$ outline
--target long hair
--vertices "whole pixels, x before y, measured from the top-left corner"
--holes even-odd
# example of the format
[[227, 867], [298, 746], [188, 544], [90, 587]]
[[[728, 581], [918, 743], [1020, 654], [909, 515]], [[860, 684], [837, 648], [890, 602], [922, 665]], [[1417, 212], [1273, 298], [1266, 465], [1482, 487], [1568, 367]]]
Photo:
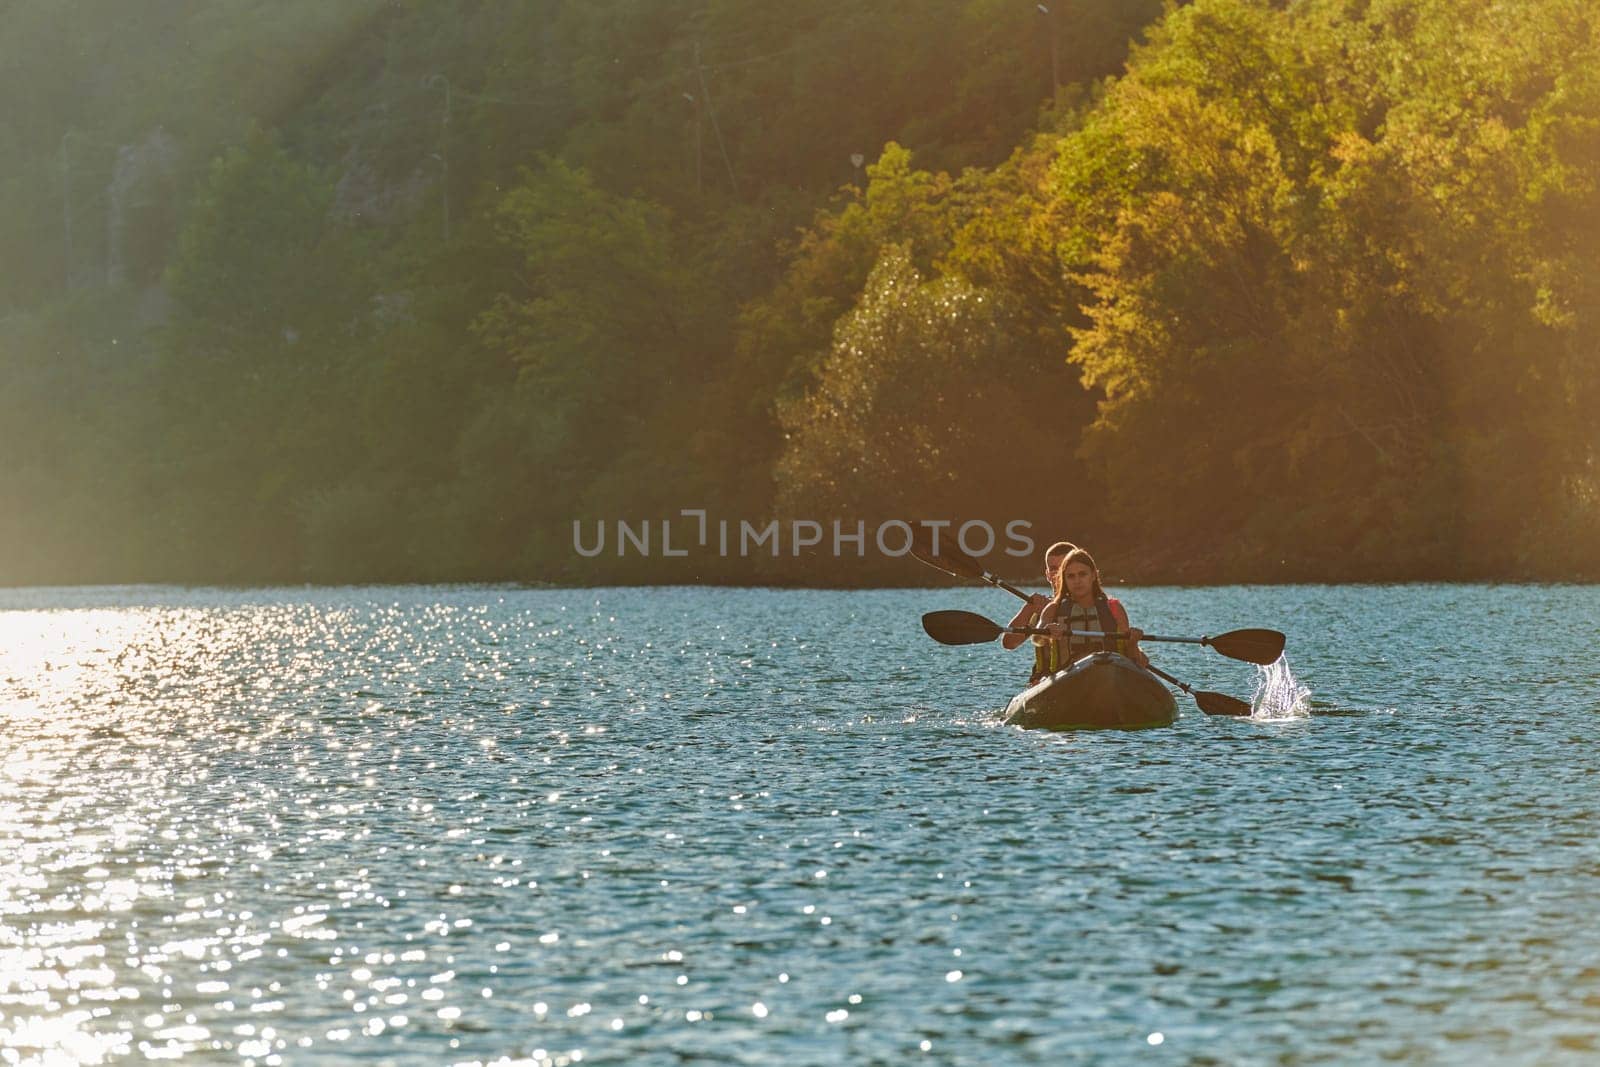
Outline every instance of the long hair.
[[1093, 596], [1097, 601], [1105, 597], [1098, 568], [1092, 556], [1086, 549], [1079, 547], [1072, 547], [1063, 561], [1054, 581], [1055, 591], [1053, 602], [1059, 605], [1067, 600], [1064, 572], [1070, 564], [1080, 562], [1088, 566], [1093, 573]]

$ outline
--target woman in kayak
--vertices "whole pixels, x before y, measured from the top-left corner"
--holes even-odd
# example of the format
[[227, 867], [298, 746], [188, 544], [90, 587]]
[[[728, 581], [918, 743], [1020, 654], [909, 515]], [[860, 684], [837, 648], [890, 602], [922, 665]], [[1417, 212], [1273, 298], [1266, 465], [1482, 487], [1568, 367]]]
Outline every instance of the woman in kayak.
[[1148, 666], [1148, 658], [1137, 645], [1143, 631], [1131, 627], [1126, 611], [1117, 599], [1108, 597], [1103, 590], [1098, 569], [1092, 557], [1084, 548], [1073, 548], [1063, 559], [1054, 588], [1056, 593], [1040, 612], [1038, 625], [1042, 628], [1054, 628], [1063, 633], [1084, 630], [1127, 635], [1113, 638], [1036, 638], [1043, 646], [1043, 656], [1036, 655], [1036, 661], [1043, 660], [1044, 673], [1052, 673], [1093, 652], [1104, 650], [1116, 652], [1143, 666]]

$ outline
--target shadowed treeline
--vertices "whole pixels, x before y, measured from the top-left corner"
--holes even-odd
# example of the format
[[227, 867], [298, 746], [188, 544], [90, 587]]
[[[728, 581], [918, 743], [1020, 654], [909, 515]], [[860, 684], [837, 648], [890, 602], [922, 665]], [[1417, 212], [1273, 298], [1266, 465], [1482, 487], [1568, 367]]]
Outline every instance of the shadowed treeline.
[[1033, 520], [1039, 540], [1065, 536], [1092, 546], [1113, 575], [1139, 579], [1250, 580], [1595, 576], [1600, 570], [1600, 354], [1600, 29], [1585, 2], [1306, 1], [1283, 9], [1231, 0], [1174, 8], [1101, 0], [1047, 6], [967, 0], [898, 4], [695, 2], [279, 4], [166, 0], [140, 9], [99, 2], [11, 4], [0, 89], [24, 105], [4, 131], [0, 286], [0, 582], [469, 580], [838, 582], [923, 579], [909, 562], [795, 554], [579, 555], [571, 523], [669, 518], [690, 507], [733, 521]]

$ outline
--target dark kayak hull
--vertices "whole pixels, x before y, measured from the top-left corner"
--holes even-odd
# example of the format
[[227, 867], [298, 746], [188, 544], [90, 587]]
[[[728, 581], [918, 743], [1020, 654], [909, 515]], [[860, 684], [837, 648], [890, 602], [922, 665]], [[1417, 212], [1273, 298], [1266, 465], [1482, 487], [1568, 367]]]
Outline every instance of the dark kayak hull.
[[1123, 656], [1108, 651], [1085, 656], [1070, 667], [1034, 684], [1009, 701], [1004, 722], [1021, 727], [1059, 730], [1080, 729], [1144, 729], [1171, 725], [1177, 717], [1176, 699], [1161, 681]]

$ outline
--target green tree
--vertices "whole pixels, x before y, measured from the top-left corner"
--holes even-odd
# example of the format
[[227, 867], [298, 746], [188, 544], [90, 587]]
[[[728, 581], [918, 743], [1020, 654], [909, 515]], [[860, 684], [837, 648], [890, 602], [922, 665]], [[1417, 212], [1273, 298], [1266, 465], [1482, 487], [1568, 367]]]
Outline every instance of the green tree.
[[[616, 196], [599, 189], [585, 173], [549, 159], [503, 197], [495, 213], [497, 232], [511, 259], [493, 302], [474, 320], [473, 331], [483, 346], [518, 369], [511, 409], [498, 402], [486, 412], [475, 440], [519, 440], [494, 478], [507, 491], [538, 504], [523, 511], [533, 526], [565, 529], [584, 486], [631, 447], [642, 420], [695, 364], [703, 328], [698, 316], [707, 304], [695, 275], [677, 249], [669, 215], [644, 200]], [[649, 481], [635, 472], [633, 483], [641, 487]]]
[[1031, 472], [1048, 467], [1054, 446], [1050, 414], [1035, 407], [1029, 395], [1034, 378], [1016, 372], [1024, 366], [1012, 314], [998, 296], [950, 277], [927, 281], [915, 266], [908, 245], [889, 245], [871, 273], [857, 306], [840, 320], [814, 389], [780, 409], [788, 444], [779, 465], [780, 511], [799, 515], [873, 519], [960, 516], [997, 518], [1030, 506], [1043, 483]]
[[[1499, 8], [1415, 2], [1353, 11], [1334, 3], [1310, 3], [1279, 11], [1229, 0], [1207, 0], [1169, 15], [1091, 116], [1063, 145], [1057, 180], [1077, 219], [1064, 243], [1092, 294], [1072, 358], [1106, 397], [1085, 455], [1115, 474], [1124, 520], [1157, 539], [1180, 512], [1190, 535], [1178, 549], [1212, 567], [1224, 556], [1256, 573], [1289, 549], [1316, 573], [1333, 573], [1353, 552], [1381, 573], [1473, 573], [1484, 560], [1519, 552], [1532, 561], [1544, 518], [1560, 511], [1593, 452], [1593, 437], [1574, 422], [1583, 357], [1567, 348], [1569, 281], [1543, 218], [1558, 203], [1570, 223], [1595, 209], [1574, 163], [1593, 150], [1569, 122], [1594, 55], [1594, 22], [1558, 0], [1512, 15]], [[1128, 492], [1137, 471], [1156, 493]]]
[[175, 306], [159, 373], [170, 430], [159, 447], [178, 488], [174, 505], [189, 540], [184, 550], [227, 575], [247, 568], [282, 577], [299, 576], [301, 563], [300, 507], [358, 461], [357, 438], [348, 416], [350, 363], [371, 329], [370, 296], [354, 237], [330, 221], [331, 183], [314, 169], [291, 158], [270, 136], [258, 134], [214, 163], [187, 221], [166, 280]]

